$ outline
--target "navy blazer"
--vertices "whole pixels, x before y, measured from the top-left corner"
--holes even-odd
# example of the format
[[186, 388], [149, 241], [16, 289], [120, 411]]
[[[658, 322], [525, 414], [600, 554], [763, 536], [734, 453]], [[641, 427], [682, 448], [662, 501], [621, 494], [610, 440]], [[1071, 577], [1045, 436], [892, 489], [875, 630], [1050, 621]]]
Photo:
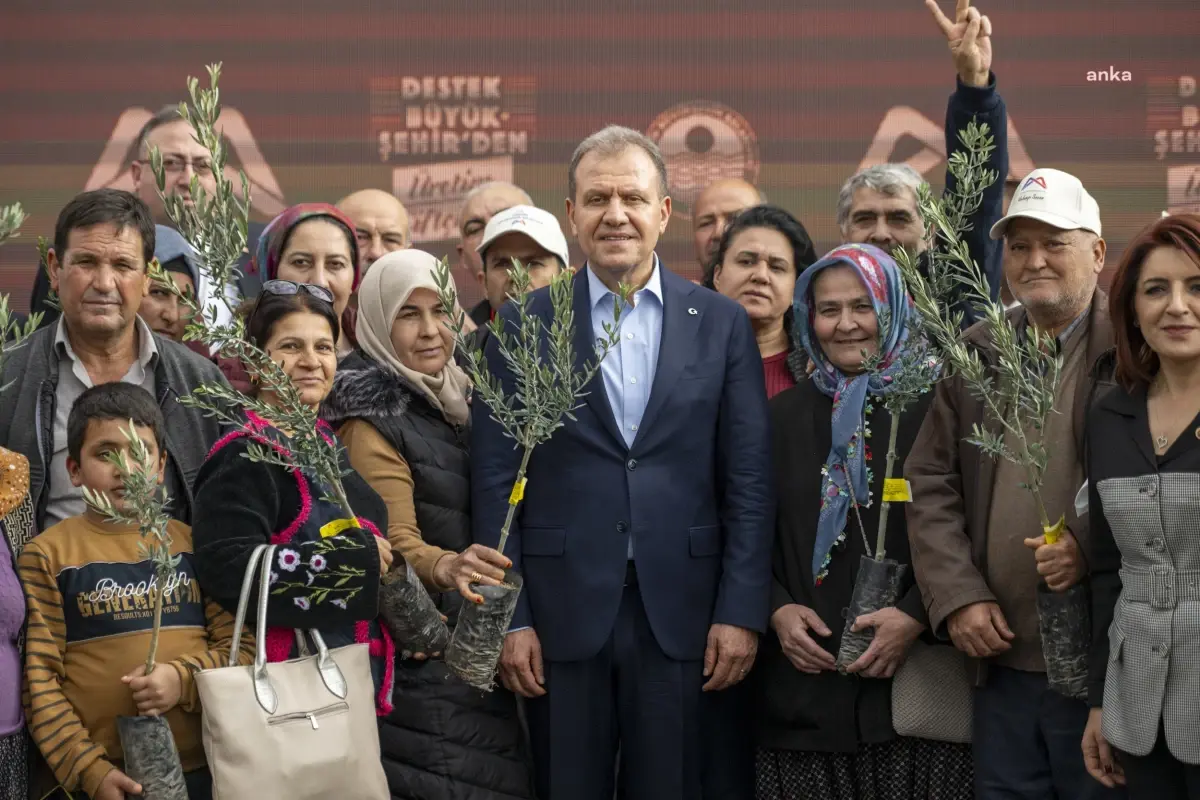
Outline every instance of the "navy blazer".
[[[761, 359], [747, 313], [735, 302], [661, 269], [664, 308], [659, 358], [648, 404], [632, 447], [626, 447], [611, 410], [599, 371], [572, 419], [534, 450], [528, 466], [525, 496], [514, 521], [505, 551], [526, 581], [512, 627], [535, 627], [546, 659], [562, 661], [587, 659], [598, 653], [612, 632], [622, 595], [631, 536], [642, 601], [657, 642], [666, 655], [677, 660], [702, 660], [711, 624], [722, 623], [762, 632], [767, 627], [774, 512], [767, 403]], [[474, 541], [496, 547], [521, 455], [477, 396], [472, 404], [472, 496]], [[574, 278], [575, 355], [580, 365], [594, 353], [588, 278], [582, 268]], [[485, 352], [489, 367], [511, 393], [514, 381], [492, 336]], [[548, 289], [530, 295], [529, 310], [548, 324], [552, 316]], [[499, 312], [510, 327], [519, 314], [511, 302]]]

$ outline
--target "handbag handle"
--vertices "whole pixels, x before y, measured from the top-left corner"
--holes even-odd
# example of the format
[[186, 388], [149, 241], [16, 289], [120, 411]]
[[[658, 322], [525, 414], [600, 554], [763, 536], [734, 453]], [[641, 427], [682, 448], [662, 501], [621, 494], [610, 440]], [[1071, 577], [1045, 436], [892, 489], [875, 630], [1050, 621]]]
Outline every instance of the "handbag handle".
[[[262, 555], [271, 546], [263, 544], [255, 547], [250, 555], [244, 575], [234, 620], [228, 666], [233, 667], [237, 665], [241, 637], [249, 602], [249, 596], [256, 569]], [[269, 575], [269, 562], [268, 558], [266, 571]]]
[[[258, 545], [252, 553], [244, 577], [235, 620], [230, 659], [230, 666], [236, 665], [236, 658], [240, 648], [240, 639], [249, 603], [249, 596], [256, 568], [261, 563], [257, 612], [255, 659], [252, 678], [257, 702], [269, 714], [274, 714], [278, 706], [278, 695], [271, 682], [266, 668], [267, 608], [272, 560], [277, 549], [275, 545]], [[344, 700], [348, 694], [348, 685], [343, 674], [331, 655], [323, 639], [317, 629], [313, 628], [307, 630], [318, 650], [316, 666], [328, 691], [339, 699]], [[303, 634], [297, 629], [298, 642]]]
[[[322, 636], [316, 628], [311, 628], [306, 631], [312, 639], [317, 648], [317, 668], [328, 691], [339, 699], [344, 700], [348, 693], [348, 685], [340, 669], [332, 657]], [[304, 630], [296, 629], [297, 641], [300, 651], [308, 655], [307, 648], [304, 644]]]

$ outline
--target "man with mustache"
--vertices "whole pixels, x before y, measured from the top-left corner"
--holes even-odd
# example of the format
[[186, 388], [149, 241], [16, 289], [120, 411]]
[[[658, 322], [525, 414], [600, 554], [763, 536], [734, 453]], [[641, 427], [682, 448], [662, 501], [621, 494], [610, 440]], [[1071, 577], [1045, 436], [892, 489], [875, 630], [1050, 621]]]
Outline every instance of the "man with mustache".
[[[726, 691], [746, 678], [767, 622], [773, 518], [766, 395], [760, 356], [748, 316], [738, 303], [670, 272], [654, 251], [672, 213], [665, 165], [657, 146], [639, 132], [612, 125], [585, 139], [576, 150], [568, 170], [567, 216], [587, 263], [573, 279], [574, 348], [580, 367], [613, 320], [616, 299], [626, 288], [618, 340], [587, 387], [582, 407], [529, 459], [525, 492], [505, 552], [526, 581], [501, 656], [500, 675], [506, 687], [526, 697], [539, 797], [610, 800], [619, 780], [620, 796], [634, 798], [743, 798], [753, 795], [751, 755], [736, 748], [749, 740], [730, 707], [737, 698]], [[472, 521], [476, 541], [495, 547], [521, 457], [483, 402], [472, 405]], [[548, 288], [529, 294], [528, 306], [546, 337], [553, 315]], [[489, 367], [510, 393], [515, 382], [492, 336], [486, 351]], [[518, 325], [515, 303], [498, 310], [506, 325]]]
[[155, 251], [156, 231], [148, 206], [130, 192], [103, 188], [76, 196], [61, 212], [56, 223], [53, 248], [49, 253], [49, 278], [63, 310], [57, 322], [39, 330], [5, 362], [0, 384], [6, 388], [0, 399], [0, 446], [24, 454], [30, 461], [30, 489], [38, 531], [85, 511], [81, 491], [73, 487], [67, 470], [67, 419], [75, 399], [92, 385], [120, 381], [141, 386], [155, 395], [166, 421], [168, 463], [165, 482], [171, 500], [170, 513], [181, 521], [190, 522], [192, 507], [191, 485], [208, 451], [221, 433], [218, 422], [177, 401], [201, 384], [224, 383], [218, 367], [186, 347], [154, 333], [137, 313], [152, 284], [146, 268]]
[[[1095, 782], [1086, 771], [1080, 746], [1089, 711], [1084, 701], [1056, 694], [1048, 685], [1035, 599], [1043, 580], [1050, 591], [1064, 592], [1085, 578], [1089, 528], [1087, 514], [1076, 514], [1074, 499], [1084, 481], [1083, 442], [1087, 409], [1097, 394], [1099, 372], [1092, 367], [1114, 344], [1106, 294], [1097, 287], [1106, 255], [1098, 205], [1075, 176], [1053, 169], [1036, 169], [1023, 180], [1005, 215], [990, 230], [990, 237], [1004, 244], [1004, 275], [1019, 306], [1007, 314], [1023, 337], [1033, 329], [1052, 336], [1062, 364], [1054, 408], [1041, 437], [1049, 459], [1040, 495], [1053, 520], [1065, 513], [1066, 528], [1056, 544], [1046, 544], [1033, 495], [1021, 486], [1027, 477], [1021, 467], [1005, 459], [994, 460], [969, 441], [977, 427], [998, 428], [981, 402], [957, 375], [937, 384], [931, 407], [905, 465], [905, 476], [911, 483], [912, 501], [907, 508], [914, 572], [926, 605], [931, 630], [973, 659], [975, 681], [973, 750], [977, 799], [988, 800], [1017, 797], [1086, 800], [1124, 796]], [[967, 330], [965, 338], [992, 370], [998, 358], [985, 325]], [[1016, 450], [1016, 436], [1007, 434], [1004, 447]]]

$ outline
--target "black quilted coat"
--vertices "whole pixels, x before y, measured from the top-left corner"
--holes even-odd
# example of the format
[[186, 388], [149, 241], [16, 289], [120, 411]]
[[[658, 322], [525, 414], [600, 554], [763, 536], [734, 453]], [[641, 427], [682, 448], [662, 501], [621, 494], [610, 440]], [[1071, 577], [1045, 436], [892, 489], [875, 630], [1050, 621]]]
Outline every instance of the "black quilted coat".
[[[460, 682], [440, 660], [421, 662], [400, 659], [397, 655], [393, 713], [379, 721], [382, 758], [392, 797], [408, 800], [522, 800], [533, 797], [530, 762], [514, 696], [500, 686], [487, 695]], [[335, 427], [353, 418], [370, 422], [397, 450], [413, 472], [415, 516], [424, 540], [448, 550], [461, 551], [470, 545], [470, 493], [467, 430], [451, 425], [413, 386], [390, 369], [355, 354], [342, 361], [322, 415]], [[456, 591], [433, 596], [453, 627], [462, 601]]]

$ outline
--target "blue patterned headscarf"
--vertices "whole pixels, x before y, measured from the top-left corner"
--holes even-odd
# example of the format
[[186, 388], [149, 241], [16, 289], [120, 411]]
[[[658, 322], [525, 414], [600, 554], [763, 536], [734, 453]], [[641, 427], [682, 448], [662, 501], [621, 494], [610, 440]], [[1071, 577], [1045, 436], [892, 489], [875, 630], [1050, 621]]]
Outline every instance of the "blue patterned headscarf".
[[[821, 507], [812, 561], [814, 580], [818, 585], [826, 575], [832, 549], [843, 538], [852, 501], [848, 484], [858, 505], [870, 505], [870, 487], [865, 438], [865, 411], [869, 396], [886, 396], [909, 338], [909, 325], [916, 312], [904, 286], [900, 271], [892, 257], [874, 245], [846, 244], [836, 248], [805, 270], [797, 281], [794, 297], [795, 321], [801, 342], [815, 366], [810, 378], [820, 391], [833, 399], [832, 422], [832, 446], [822, 470]], [[836, 266], [848, 266], [854, 269], [867, 289], [879, 323], [879, 348], [884, 360], [881, 371], [847, 376], [828, 360], [817, 339], [813, 324], [811, 288], [814, 279], [822, 270]]]

